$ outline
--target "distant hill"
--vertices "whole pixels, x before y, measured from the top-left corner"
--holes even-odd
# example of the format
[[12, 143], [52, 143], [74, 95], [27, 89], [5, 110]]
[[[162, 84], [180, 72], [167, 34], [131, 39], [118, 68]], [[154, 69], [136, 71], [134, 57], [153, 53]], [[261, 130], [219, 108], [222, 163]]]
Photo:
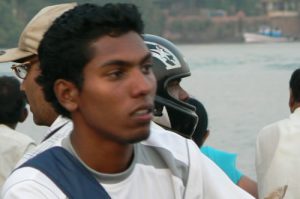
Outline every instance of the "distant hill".
[[[261, 0], [77, 0], [78, 3], [95, 3], [99, 4], [119, 2], [135, 3], [141, 10], [145, 24], [145, 32], [160, 35], [168, 38], [174, 41], [183, 42], [228, 42], [241, 40], [241, 33], [246, 29], [257, 29], [257, 24], [262, 23], [257, 21], [254, 23], [247, 23], [244, 21], [254, 21], [252, 20], [241, 20], [247, 18], [252, 19], [263, 16], [265, 11]], [[0, 0], [0, 11], [1, 15], [0, 22], [0, 48], [15, 47], [17, 44], [19, 36], [24, 27], [35, 14], [43, 7], [60, 3], [74, 2], [74, 0], [32, 0], [28, 1], [20, 0]], [[300, 5], [300, 0], [278, 0], [276, 1], [293, 2], [295, 3], [290, 5]], [[299, 25], [293, 22], [296, 27], [293, 31], [297, 33]], [[266, 22], [274, 23], [267, 20]]]

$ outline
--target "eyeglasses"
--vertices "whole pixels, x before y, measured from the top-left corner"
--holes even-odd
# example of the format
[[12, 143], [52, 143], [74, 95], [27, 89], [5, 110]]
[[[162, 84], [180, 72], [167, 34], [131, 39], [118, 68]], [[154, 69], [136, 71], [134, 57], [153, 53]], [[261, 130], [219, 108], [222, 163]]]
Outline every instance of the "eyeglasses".
[[18, 77], [22, 79], [25, 79], [30, 68], [32, 63], [28, 61], [28, 62], [21, 63], [17, 64], [13, 64], [11, 68], [17, 76]]

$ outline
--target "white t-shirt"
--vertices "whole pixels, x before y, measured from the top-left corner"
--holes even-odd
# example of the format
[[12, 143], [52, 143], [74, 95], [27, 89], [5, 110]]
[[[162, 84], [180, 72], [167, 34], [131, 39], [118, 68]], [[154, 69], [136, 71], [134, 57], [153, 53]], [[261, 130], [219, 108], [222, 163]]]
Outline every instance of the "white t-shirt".
[[[166, 199], [179, 199], [183, 198], [190, 199], [229, 199], [250, 199], [254, 198], [234, 184], [216, 165], [200, 152], [198, 148], [193, 141], [184, 138], [172, 132], [167, 131], [152, 122], [150, 136], [147, 140], [134, 145], [134, 159], [128, 169], [122, 173], [114, 174], [104, 174], [95, 171], [85, 165], [87, 169], [91, 171], [94, 176], [102, 185], [112, 198], [120, 199], [124, 198], [137, 199], [159, 198]], [[9, 199], [26, 198], [35, 199], [54, 199], [52, 198], [66, 199], [64, 193], [46, 176], [37, 169], [25, 167], [15, 171], [8, 179], [5, 184], [2, 191], [2, 199]], [[63, 140], [63, 147], [70, 151], [77, 159], [78, 157], [70, 145], [69, 137]]]
[[259, 133], [257, 137], [256, 150], [256, 166], [259, 197], [264, 198], [273, 194], [283, 194], [284, 187], [287, 186], [286, 193], [283, 199], [291, 199], [300, 198], [300, 174], [299, 170], [300, 166], [300, 158], [299, 154], [300, 148], [300, 107], [291, 114], [289, 118], [280, 121], [269, 125], [263, 128]]
[[25, 153], [33, 149], [36, 145], [33, 139], [26, 135], [8, 127], [8, 126], [1, 124], [0, 125], [0, 189], [3, 184], [5, 180], [10, 173], [14, 168], [16, 164], [21, 158], [24, 154]]

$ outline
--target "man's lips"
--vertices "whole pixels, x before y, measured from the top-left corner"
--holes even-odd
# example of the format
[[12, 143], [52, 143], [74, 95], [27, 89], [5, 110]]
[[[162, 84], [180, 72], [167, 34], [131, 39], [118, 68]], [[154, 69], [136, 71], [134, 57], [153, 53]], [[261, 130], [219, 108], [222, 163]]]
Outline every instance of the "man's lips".
[[150, 121], [152, 118], [153, 106], [154, 108], [153, 104], [146, 104], [144, 105], [138, 106], [138, 107], [133, 110], [135, 111], [132, 111], [130, 115], [138, 119], [138, 120], [145, 121]]

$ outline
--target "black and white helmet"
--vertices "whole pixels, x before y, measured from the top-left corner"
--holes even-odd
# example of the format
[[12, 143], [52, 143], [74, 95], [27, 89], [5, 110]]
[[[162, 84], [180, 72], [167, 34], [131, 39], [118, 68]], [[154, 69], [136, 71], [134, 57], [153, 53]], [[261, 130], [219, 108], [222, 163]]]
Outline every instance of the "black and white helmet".
[[155, 100], [155, 116], [162, 116], [162, 112], [164, 107], [166, 108], [170, 122], [171, 127], [170, 128], [185, 137], [191, 138], [197, 124], [198, 119], [194, 109], [196, 108], [185, 102], [175, 98], [169, 94], [167, 87], [168, 83], [173, 80], [180, 79], [191, 75], [188, 65], [184, 59], [183, 56], [175, 45], [169, 41], [161, 37], [148, 34], [144, 34], [144, 40], [147, 46], [151, 52], [153, 59], [153, 66], [152, 68], [157, 80], [157, 92]]

